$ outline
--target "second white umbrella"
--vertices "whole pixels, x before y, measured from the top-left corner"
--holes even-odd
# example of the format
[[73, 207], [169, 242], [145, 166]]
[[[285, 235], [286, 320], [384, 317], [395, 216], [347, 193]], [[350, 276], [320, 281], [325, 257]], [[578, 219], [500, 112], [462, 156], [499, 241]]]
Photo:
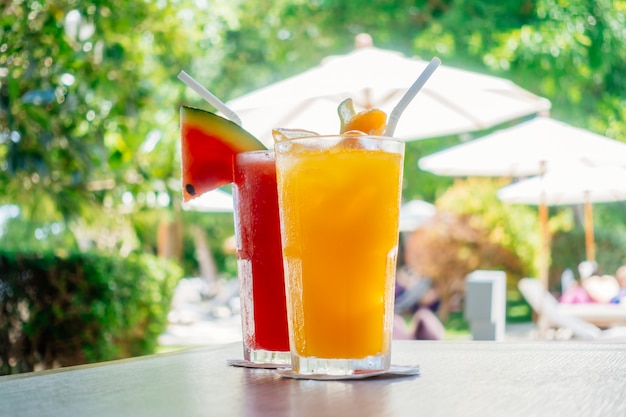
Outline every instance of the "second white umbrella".
[[626, 169], [618, 166], [588, 167], [579, 166], [549, 171], [540, 177], [535, 177], [520, 181], [502, 188], [498, 192], [498, 197], [503, 201], [510, 203], [515, 203], [539, 205], [546, 216], [540, 216], [543, 230], [546, 230], [547, 215], [547, 206], [575, 204], [585, 204], [585, 235], [587, 260], [595, 262], [595, 248], [592, 203], [611, 202], [626, 200]]

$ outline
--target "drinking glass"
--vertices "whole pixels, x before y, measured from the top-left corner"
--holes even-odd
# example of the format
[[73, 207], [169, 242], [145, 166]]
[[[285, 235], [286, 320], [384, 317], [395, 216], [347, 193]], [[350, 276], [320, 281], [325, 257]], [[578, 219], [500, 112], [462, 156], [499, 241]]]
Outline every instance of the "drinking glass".
[[234, 178], [233, 187], [235, 228], [238, 270], [240, 290], [244, 359], [256, 363], [289, 364], [290, 359], [283, 267], [279, 221], [275, 165], [273, 151], [252, 151], [237, 154], [234, 161]]
[[301, 374], [349, 375], [363, 372], [388, 370], [390, 365], [396, 259], [398, 249], [400, 200], [404, 152], [404, 142], [393, 138], [369, 136], [318, 136], [314, 137], [288, 139], [275, 144], [275, 152], [290, 342], [292, 371]]

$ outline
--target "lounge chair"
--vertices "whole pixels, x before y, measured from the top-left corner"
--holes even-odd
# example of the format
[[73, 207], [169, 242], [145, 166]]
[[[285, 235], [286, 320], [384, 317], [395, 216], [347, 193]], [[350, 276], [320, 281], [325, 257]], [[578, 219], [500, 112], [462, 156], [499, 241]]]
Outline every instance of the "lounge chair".
[[570, 330], [575, 338], [585, 340], [622, 341], [626, 340], [626, 327], [615, 327], [607, 329], [603, 329], [572, 314], [572, 306], [568, 306], [560, 305], [556, 298], [551, 294], [543, 289], [541, 282], [537, 279], [533, 278], [523, 278], [518, 282], [518, 287], [524, 297], [531, 307], [539, 316], [539, 329], [553, 328]]

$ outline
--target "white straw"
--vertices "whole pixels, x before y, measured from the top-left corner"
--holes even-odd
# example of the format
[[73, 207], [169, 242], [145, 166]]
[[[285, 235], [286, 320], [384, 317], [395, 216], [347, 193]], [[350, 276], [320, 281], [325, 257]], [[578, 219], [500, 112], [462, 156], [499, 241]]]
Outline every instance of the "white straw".
[[401, 114], [425, 84], [430, 77], [441, 63], [441, 59], [434, 57], [413, 84], [408, 90], [391, 112], [385, 133], [383, 135], [391, 137], [394, 133]]
[[184, 71], [180, 71], [178, 78], [197, 93], [205, 100], [211, 104], [224, 114], [229, 119], [241, 127], [242, 124], [241, 120], [235, 112], [226, 106], [227, 105], [205, 88]]

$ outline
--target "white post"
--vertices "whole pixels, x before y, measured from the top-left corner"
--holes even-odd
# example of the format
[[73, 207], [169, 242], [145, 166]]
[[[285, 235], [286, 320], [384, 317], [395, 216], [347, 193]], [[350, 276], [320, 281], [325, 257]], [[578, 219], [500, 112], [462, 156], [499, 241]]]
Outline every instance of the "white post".
[[477, 270], [468, 275], [466, 279], [465, 312], [465, 317], [469, 322], [473, 340], [490, 340], [499, 341], [504, 340], [506, 319], [506, 274], [502, 271], [495, 271]]

